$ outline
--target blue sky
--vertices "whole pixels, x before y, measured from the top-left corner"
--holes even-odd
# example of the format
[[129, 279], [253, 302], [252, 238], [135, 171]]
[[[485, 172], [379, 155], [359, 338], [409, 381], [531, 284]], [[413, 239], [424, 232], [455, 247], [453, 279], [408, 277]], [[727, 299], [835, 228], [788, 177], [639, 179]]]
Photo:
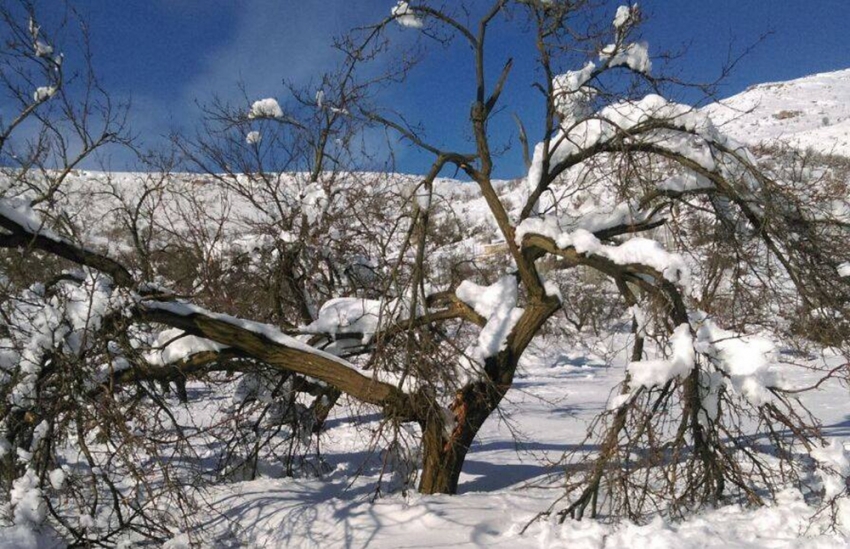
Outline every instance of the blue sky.
[[[237, 101], [241, 96], [237, 83], [242, 82], [250, 98], [283, 96], [282, 79], [305, 84], [337, 59], [330, 40], [352, 26], [378, 20], [389, 12], [393, 0], [73, 0], [90, 24], [94, 61], [105, 87], [118, 98], [132, 98], [134, 109], [131, 119], [135, 130], [146, 145], [156, 145], [169, 131], [194, 127], [201, 113], [197, 105], [217, 96]], [[649, 17], [643, 31], [652, 53], [687, 48], [686, 54], [667, 69], [691, 81], [714, 80], [731, 51], [741, 51], [765, 33], [773, 32], [744, 60], [722, 88], [722, 95], [731, 95], [754, 83], [794, 78], [814, 73], [850, 67], [847, 26], [850, 16], [850, 0], [771, 1], [743, 0], [647, 0], [640, 6]], [[465, 76], [469, 66], [462, 48], [456, 45], [447, 49], [437, 48], [408, 85], [382, 98], [405, 111], [414, 120], [425, 120], [431, 127], [428, 136], [437, 143], [460, 148], [468, 135], [456, 121], [465, 122], [472, 92]], [[511, 34], [494, 39], [492, 54], [493, 73], [512, 54], [521, 62], [516, 65], [505, 98], [510, 107], [498, 122], [504, 126], [504, 142], [510, 140], [514, 125], [508, 113], [517, 112], [525, 119], [535, 141], [534, 103], [527, 99], [534, 73], [524, 62], [521, 37]], [[427, 168], [427, 158], [402, 149], [397, 167], [400, 171], [421, 172]], [[515, 149], [497, 165], [497, 175], [504, 177], [522, 175], [522, 164]], [[401, 42], [411, 42], [416, 31], [398, 28], [393, 31]], [[112, 167], [123, 168], [127, 159], [118, 158]], [[605, 9], [613, 12], [618, 3], [611, 1]], [[694, 94], [684, 93], [685, 100], [698, 100]]]

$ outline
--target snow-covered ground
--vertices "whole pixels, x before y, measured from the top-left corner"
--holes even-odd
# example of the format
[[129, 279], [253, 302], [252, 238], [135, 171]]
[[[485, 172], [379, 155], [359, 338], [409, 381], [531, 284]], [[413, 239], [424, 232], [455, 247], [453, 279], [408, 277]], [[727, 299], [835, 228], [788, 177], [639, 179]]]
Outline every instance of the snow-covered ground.
[[[575, 521], [540, 520], [520, 534], [523, 527], [561, 495], [555, 462], [582, 439], [590, 420], [606, 405], [611, 389], [622, 377], [625, 355], [619, 350], [624, 338], [615, 336], [600, 339], [589, 349], [570, 352], [551, 339], [540, 340], [526, 357], [519, 380], [509, 394], [501, 415], [490, 418], [468, 457], [457, 496], [387, 495], [374, 500], [376, 476], [364, 475], [352, 480], [351, 475], [368, 457], [367, 449], [371, 433], [369, 421], [358, 426], [351, 416], [351, 408], [340, 408], [324, 438], [324, 452], [333, 470], [322, 478], [266, 478], [227, 485], [208, 495], [210, 504], [201, 523], [211, 532], [199, 542], [218, 547], [366, 547], [375, 548], [473, 547], [610, 548], [796, 547], [847, 548], [850, 537], [823, 531], [824, 521], [812, 518], [817, 509], [808, 506], [793, 489], [781, 494], [774, 506], [748, 510], [734, 504], [704, 513], [678, 524], [659, 519], [641, 526], [626, 522], [615, 526], [591, 519]], [[822, 420], [828, 436], [850, 443], [850, 410], [847, 405], [847, 389], [836, 383], [829, 383], [803, 399]], [[817, 373], [789, 369], [784, 372], [793, 384], [809, 385], [818, 377]], [[177, 538], [171, 547], [181, 547], [188, 538]], [[825, 364], [835, 364], [839, 357], [826, 357]], [[606, 364], [603, 356], [615, 359]]]
[[[303, 474], [290, 479], [271, 473], [249, 481], [222, 484], [208, 491], [193, 520], [201, 533], [179, 535], [164, 545], [172, 549], [195, 547], [396, 548], [454, 547], [551, 548], [678, 548], [842, 548], [850, 545], [850, 532], [826, 532], [826, 521], [791, 488], [778, 496], [776, 503], [764, 508], [746, 509], [734, 504], [707, 511], [679, 523], [657, 519], [644, 526], [626, 522], [615, 525], [591, 519], [559, 523], [554, 519], [542, 519], [521, 530], [561, 494], [561, 468], [552, 465], [584, 438], [589, 423], [605, 406], [627, 363], [627, 334], [614, 332], [600, 337], [587, 336], [581, 348], [567, 349], [564, 342], [550, 335], [535, 342], [523, 360], [517, 380], [500, 412], [489, 419], [468, 456], [457, 496], [390, 493], [374, 498], [378, 476], [374, 463], [380, 457], [368, 451], [380, 416], [350, 401], [336, 408], [321, 439], [328, 472], [320, 477]], [[842, 441], [850, 449], [850, 409], [847, 405], [847, 387], [829, 381], [803, 400], [822, 421], [828, 438]], [[24, 529], [6, 529], [0, 539], [0, 549], [63, 547], [48, 536], [37, 539]], [[182, 423], [203, 424], [214, 405], [203, 399], [191, 399], [188, 405], [173, 404]], [[782, 372], [791, 386], [809, 386], [821, 376], [818, 372], [789, 367]], [[832, 367], [844, 359], [829, 354], [807, 357], [809, 364]], [[207, 390], [204, 386], [190, 384], [189, 392]]]

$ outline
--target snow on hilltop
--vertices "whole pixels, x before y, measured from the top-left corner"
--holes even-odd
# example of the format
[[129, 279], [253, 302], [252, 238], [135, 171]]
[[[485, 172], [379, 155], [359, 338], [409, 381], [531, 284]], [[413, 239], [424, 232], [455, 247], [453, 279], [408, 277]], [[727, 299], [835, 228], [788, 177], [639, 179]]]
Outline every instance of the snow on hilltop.
[[741, 93], [704, 108], [723, 133], [741, 142], [751, 145], [781, 141], [797, 148], [810, 148], [821, 153], [850, 156], [850, 69], [818, 74], [784, 82], [766, 83], [753, 86]]

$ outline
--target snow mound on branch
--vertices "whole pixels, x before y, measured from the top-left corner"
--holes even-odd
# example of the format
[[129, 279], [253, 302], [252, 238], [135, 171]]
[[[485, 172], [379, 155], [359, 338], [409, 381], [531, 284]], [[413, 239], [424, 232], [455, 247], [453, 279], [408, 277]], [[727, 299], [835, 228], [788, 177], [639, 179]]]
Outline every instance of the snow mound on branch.
[[770, 402], [772, 398], [769, 388], [778, 386], [781, 380], [772, 365], [776, 362], [776, 348], [774, 343], [765, 337], [757, 336], [742, 336], [720, 328], [711, 319], [705, 319], [697, 332], [696, 350], [710, 357], [717, 368], [724, 373], [724, 383], [754, 406], [759, 406]]
[[554, 77], [552, 81], [555, 111], [562, 117], [562, 125], [567, 126], [574, 124], [578, 120], [588, 116], [592, 113], [591, 104], [597, 93], [595, 89], [585, 85], [591, 78], [596, 67], [593, 62], [588, 62], [580, 71], [570, 71]]
[[259, 143], [262, 139], [260, 132], [256, 131], [252, 131], [247, 133], [246, 138], [246, 143], [250, 145], [254, 145]]
[[617, 44], [609, 44], [602, 49], [599, 55], [600, 60], [607, 61], [609, 66], [614, 67], [624, 65], [637, 72], [644, 74], [649, 74], [652, 66], [649, 56], [647, 42], [641, 42], [622, 44], [622, 40], [626, 35], [627, 31], [625, 27], [634, 21], [638, 11], [638, 4], [630, 6], [625, 5], [618, 7], [612, 24], [616, 30], [617, 38]]
[[100, 274], [71, 274], [73, 282], [59, 281], [48, 295], [42, 285], [37, 284], [22, 292], [18, 299], [11, 301], [14, 305], [7, 314], [9, 320], [7, 337], [0, 339], [0, 347], [6, 350], [0, 354], [0, 375], [15, 374], [15, 381], [7, 397], [7, 401], [14, 409], [27, 410], [36, 405], [38, 400], [37, 384], [46, 363], [44, 359], [57, 349], [78, 355], [92, 346], [92, 339], [88, 336], [90, 332], [99, 330], [105, 317], [123, 307], [124, 301], [121, 295], [113, 292], [111, 280]]
[[844, 263], [843, 263], [838, 266], [837, 271], [840, 277], [850, 277], [850, 262], [846, 262]]
[[487, 323], [480, 332], [477, 346], [469, 350], [469, 356], [482, 365], [485, 359], [495, 355], [506, 346], [507, 339], [523, 312], [523, 309], [516, 307], [518, 296], [517, 279], [513, 276], [509, 275], [501, 278], [491, 286], [481, 286], [470, 281], [463, 281], [456, 290], [456, 295], [465, 303], [469, 305], [479, 314], [487, 319]]
[[49, 481], [52, 487], [56, 490], [60, 490], [64, 484], [65, 480], [65, 472], [60, 468], [52, 470], [49, 474]]
[[323, 186], [317, 182], [313, 182], [304, 187], [301, 193], [301, 208], [310, 224], [316, 223], [322, 216], [329, 204], [329, 197]]
[[217, 352], [227, 347], [207, 339], [197, 337], [175, 328], [161, 331], [154, 343], [155, 350], [149, 353], [146, 358], [151, 364], [161, 366], [178, 362], [200, 352], [211, 351]]
[[644, 213], [637, 210], [637, 204], [630, 202], [621, 202], [612, 206], [599, 203], [597, 197], [592, 197], [576, 208], [557, 214], [528, 218], [522, 221], [516, 230], [516, 241], [520, 246], [523, 238], [528, 234], [540, 234], [557, 240], [560, 235], [582, 229], [589, 232], [594, 233], [620, 226], [642, 223], [648, 220]]
[[239, 318], [224, 314], [218, 314], [188, 303], [149, 301], [141, 300], [140, 305], [152, 310], [161, 310], [181, 316], [202, 315], [212, 319], [233, 325], [257, 335], [264, 337], [273, 342], [286, 347], [313, 354], [348, 367], [353, 367], [349, 362], [330, 353], [324, 352], [281, 332], [278, 328], [271, 325]]
[[53, 96], [57, 92], [58, 88], [55, 86], [42, 86], [37, 88], [33, 95], [34, 101], [39, 102], [48, 99]]
[[619, 6], [617, 10], [613, 21], [613, 25], [615, 29], [619, 30], [631, 20], [633, 15], [633, 10], [637, 10], [638, 6], [636, 3], [632, 7], [625, 5]]
[[633, 387], [646, 387], [659, 386], [676, 377], [684, 377], [692, 371], [695, 363], [695, 355], [690, 327], [686, 322], [676, 328], [670, 338], [671, 355], [669, 359], [636, 361], [629, 364], [628, 369]]
[[329, 300], [323, 304], [315, 321], [303, 328], [305, 333], [328, 334], [333, 335], [347, 333], [357, 333], [362, 334], [365, 341], [369, 340], [373, 334], [377, 332], [382, 311], [382, 302], [378, 300], [373, 300], [358, 298], [344, 297]]
[[516, 237], [518, 244], [526, 235], [535, 234], [552, 239], [559, 249], [574, 248], [577, 253], [605, 258], [619, 265], [633, 265], [649, 267], [661, 273], [664, 278], [687, 289], [690, 285], [690, 271], [684, 258], [679, 254], [669, 252], [657, 241], [640, 237], [634, 237], [618, 245], [605, 245], [590, 231], [584, 228], [562, 233], [559, 227], [557, 218], [547, 217], [545, 218], [529, 219], [523, 222], [517, 230]]
[[586, 241], [591, 247], [588, 252], [607, 258], [619, 265], [641, 265], [650, 267], [662, 274], [668, 281], [680, 284], [687, 289], [690, 284], [690, 272], [682, 255], [671, 253], [663, 248], [662, 244], [654, 240], [640, 237], [632, 238], [617, 246], [598, 245], [597, 249], [592, 249], [599, 241], [590, 235], [596, 242], [591, 244], [589, 239], [584, 235]]
[[0, 199], [0, 215], [10, 220], [21, 227], [27, 232], [34, 235], [39, 234], [49, 237], [49, 233], [43, 229], [44, 222], [40, 217], [32, 208], [29, 203], [20, 199], [12, 198], [7, 199]]
[[418, 29], [423, 27], [423, 23], [422, 19], [413, 13], [407, 1], [401, 0], [392, 8], [391, 13], [395, 19], [401, 26], [409, 28], [414, 28]]
[[283, 118], [283, 112], [277, 100], [273, 98], [266, 98], [254, 102], [247, 117], [251, 119], [260, 118]]
[[634, 42], [618, 48], [616, 44], [610, 44], [603, 48], [599, 55], [600, 59], [608, 62], [610, 67], [622, 66], [626, 66], [635, 71], [644, 74], [650, 74], [652, 65], [649, 55], [647, 42]]
[[[688, 105], [670, 102], [658, 95], [651, 94], [638, 101], [627, 101], [606, 106], [595, 115], [584, 119], [577, 123], [566, 124], [549, 142], [550, 169], [593, 146], [602, 145], [616, 138], [655, 146], [683, 156], [711, 172], [719, 167], [711, 143], [727, 144], [727, 140], [721, 136], [708, 116]], [[546, 151], [545, 141], [536, 145], [527, 179], [528, 188], [533, 190], [538, 186], [543, 175], [543, 162]], [[574, 77], [578, 83], [582, 77]]]
[[843, 443], [833, 438], [826, 447], [812, 449], [810, 453], [812, 457], [822, 465], [832, 470], [830, 471], [818, 470], [824, 486], [826, 499], [831, 499], [843, 493], [847, 488], [847, 479], [850, 475], [850, 455], [844, 447]]
[[689, 171], [682, 173], [676, 174], [658, 184], [657, 188], [662, 191], [683, 192], [714, 188], [714, 183], [702, 175]]
[[39, 486], [39, 480], [37, 474], [31, 469], [27, 469], [23, 475], [14, 481], [10, 495], [9, 503], [14, 509], [14, 523], [17, 525], [34, 525], [41, 524], [46, 516], [47, 511], [42, 496], [42, 492]]
[[34, 46], [34, 50], [36, 57], [48, 57], [54, 52], [54, 48], [50, 45], [40, 40], [36, 40]]

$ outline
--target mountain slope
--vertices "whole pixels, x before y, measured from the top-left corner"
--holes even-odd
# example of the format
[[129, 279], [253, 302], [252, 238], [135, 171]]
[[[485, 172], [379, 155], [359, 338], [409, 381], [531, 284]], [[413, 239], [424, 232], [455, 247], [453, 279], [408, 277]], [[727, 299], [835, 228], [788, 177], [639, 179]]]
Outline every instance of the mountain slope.
[[705, 108], [720, 129], [729, 136], [747, 145], [764, 144], [780, 141], [797, 148], [810, 148], [820, 153], [850, 156], [850, 69], [818, 74], [788, 81], [755, 85], [743, 92]]

